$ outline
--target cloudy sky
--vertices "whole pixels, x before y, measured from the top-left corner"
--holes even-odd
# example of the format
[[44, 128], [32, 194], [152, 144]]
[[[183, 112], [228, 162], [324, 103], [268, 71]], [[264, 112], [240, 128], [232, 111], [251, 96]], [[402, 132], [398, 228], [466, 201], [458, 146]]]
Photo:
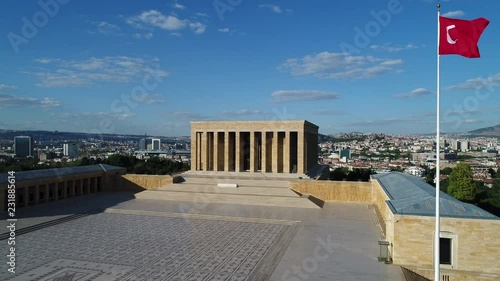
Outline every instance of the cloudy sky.
[[[207, 0], [147, 1], [43, 0], [39, 2], [6, 0], [0, 6], [0, 129], [29, 129], [108, 133], [125, 133], [170, 136], [188, 135], [190, 120], [273, 120], [306, 119], [320, 126], [320, 131], [327, 134], [354, 131], [402, 134], [435, 132], [436, 100], [436, 2], [423, 0], [293, 1]], [[485, 17], [491, 21], [479, 43], [481, 59], [468, 59], [458, 56], [441, 56], [442, 132], [458, 132], [500, 124], [500, 57], [497, 46], [500, 35], [500, 2], [496, 0], [450, 0], [442, 2], [442, 12], [450, 17], [465, 19]]]

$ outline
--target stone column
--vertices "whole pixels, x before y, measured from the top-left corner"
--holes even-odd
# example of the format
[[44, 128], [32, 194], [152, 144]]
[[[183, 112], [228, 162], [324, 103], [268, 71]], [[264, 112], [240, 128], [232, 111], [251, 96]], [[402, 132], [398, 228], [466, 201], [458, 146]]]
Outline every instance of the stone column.
[[278, 152], [279, 144], [279, 140], [278, 135], [279, 135], [278, 131], [274, 131], [273, 133], [272, 146], [272, 172], [274, 173], [278, 173], [278, 169], [279, 151]]
[[34, 194], [35, 192], [34, 196], [35, 200], [35, 205], [38, 205], [40, 203], [40, 199], [39, 194], [40, 190], [39, 185], [36, 185], [35, 187]]
[[90, 189], [91, 183], [90, 185], [91, 178], [88, 178], [87, 181], [87, 188], [86, 188], [89, 195], [91, 193]]
[[283, 161], [284, 161], [283, 165], [283, 169], [284, 173], [290, 173], [290, 152], [291, 136], [290, 131], [286, 131], [285, 133], [285, 137], [283, 145]]
[[262, 135], [261, 146], [261, 171], [262, 173], [266, 173], [267, 171], [267, 133], [268, 132], [264, 131], [260, 134]]
[[74, 197], [76, 192], [76, 181], [74, 180], [72, 180], [72, 182], [70, 190], [71, 197]]
[[198, 161], [197, 156], [197, 135], [196, 131], [192, 130], [191, 133], [191, 170], [195, 171], [196, 169], [197, 171], [197, 165]]
[[51, 185], [47, 184], [45, 186], [45, 192], [44, 190], [45, 196], [45, 202], [49, 202], [49, 192], [50, 186]]
[[213, 134], [213, 169], [214, 171], [218, 171], [219, 161], [219, 153], [220, 153], [218, 148], [219, 142], [218, 133], [216, 130]]
[[236, 132], [235, 143], [235, 157], [236, 161], [235, 166], [235, 170], [236, 172], [240, 172], [241, 170], [241, 135], [240, 137], [241, 133], [238, 131]]
[[297, 133], [297, 150], [298, 148], [297, 157], [297, 174], [299, 175], [303, 175], [305, 171], [304, 168], [304, 164], [306, 160], [305, 157], [305, 136], [304, 131], [300, 130]]
[[256, 140], [256, 133], [255, 131], [251, 131], [250, 134], [250, 172], [256, 172], [257, 170], [257, 161], [256, 152], [258, 151], [257, 146], [256, 148], [258, 142]]
[[77, 188], [78, 188], [78, 192], [79, 196], [82, 196], [83, 194], [83, 181], [81, 178], [79, 181], [79, 184]]
[[208, 135], [206, 131], [205, 130], [202, 134], [201, 139], [201, 163], [202, 167], [200, 168], [204, 171], [207, 171], [208, 165], [208, 160], [207, 162], [208, 156], [208, 146], [207, 137]]
[[24, 207], [27, 207], [29, 204], [29, 186], [26, 186], [22, 188], [23, 190], [24, 203]]
[[67, 186], [68, 182], [66, 181], [64, 181], [63, 185], [62, 198], [67, 198]]
[[229, 132], [227, 131], [225, 131], [224, 137], [225, 135], [224, 142], [224, 171], [228, 172], [229, 170], [229, 143], [230, 139], [229, 136]]
[[58, 195], [59, 187], [59, 182], [58, 182], [54, 184], [54, 188], [55, 190], [53, 191], [53, 195], [54, 201], [57, 201], [59, 197]]

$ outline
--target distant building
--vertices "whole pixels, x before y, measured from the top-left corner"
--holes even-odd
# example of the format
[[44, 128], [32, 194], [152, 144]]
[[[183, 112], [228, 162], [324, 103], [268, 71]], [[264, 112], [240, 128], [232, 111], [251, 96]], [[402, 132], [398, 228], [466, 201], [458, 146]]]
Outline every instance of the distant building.
[[67, 143], [63, 144], [63, 155], [71, 158], [75, 158], [79, 156], [79, 147], [77, 143]]
[[147, 146], [146, 145], [146, 139], [140, 139], [139, 142], [139, 150], [146, 150]]
[[152, 139], [152, 150], [160, 150], [161, 146], [161, 140], [159, 139]]
[[343, 149], [339, 151], [339, 158], [341, 158], [341, 159], [345, 157], [346, 159], [350, 159], [351, 157], [351, 153], [350, 149]]
[[43, 162], [47, 161], [47, 154], [43, 153], [40, 153], [38, 157], [39, 161]]
[[148, 151], [151, 151], [152, 149], [152, 144], [147, 144], [146, 148], [147, 148]]
[[417, 167], [413, 166], [415, 167], [410, 167], [405, 170], [405, 173], [408, 174], [415, 176], [422, 177], [425, 175], [425, 170], [423, 168]]
[[33, 157], [34, 155], [34, 141], [32, 137], [30, 136], [18, 136], [14, 138], [14, 147], [15, 155], [18, 157]]

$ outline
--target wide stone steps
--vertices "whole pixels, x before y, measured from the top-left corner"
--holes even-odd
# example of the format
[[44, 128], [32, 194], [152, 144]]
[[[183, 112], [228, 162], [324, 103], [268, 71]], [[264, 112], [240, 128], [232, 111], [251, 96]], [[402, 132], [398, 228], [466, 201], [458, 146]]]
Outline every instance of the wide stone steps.
[[288, 189], [289, 181], [283, 181], [285, 180], [277, 181], [256, 180], [242, 179], [220, 178], [198, 178], [186, 177], [184, 182], [180, 183], [184, 185], [189, 184], [212, 185], [217, 185], [217, 183], [235, 183], [239, 185], [237, 186], [244, 187], [256, 187], [254, 186], [260, 187], [279, 188], [283, 188]]
[[226, 204], [235, 204], [261, 206], [288, 207], [305, 208], [319, 208], [319, 207], [307, 199], [298, 197], [282, 196], [257, 195], [239, 194], [216, 193], [202, 192], [176, 191], [163, 190], [148, 190], [135, 194], [136, 199], [142, 199], [163, 200], [181, 202], [191, 202], [195, 204], [207, 204], [211, 203]]
[[204, 193], [225, 194], [248, 195], [267, 196], [290, 197], [296, 198], [299, 196], [294, 192], [287, 188], [259, 187], [241, 186], [237, 188], [232, 188], [218, 187], [214, 184], [208, 184], [204, 185], [187, 183], [181, 184], [173, 184], [163, 187], [156, 189], [158, 191], [186, 192], [197, 193]]

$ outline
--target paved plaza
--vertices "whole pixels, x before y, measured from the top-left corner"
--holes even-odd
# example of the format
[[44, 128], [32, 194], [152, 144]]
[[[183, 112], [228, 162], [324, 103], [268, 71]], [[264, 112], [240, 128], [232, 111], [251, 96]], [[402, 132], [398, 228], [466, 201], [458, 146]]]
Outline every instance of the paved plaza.
[[[22, 228], [73, 215], [91, 213], [85, 216], [19, 235], [16, 239], [17, 262], [15, 275], [8, 273], [5, 262], [1, 267], [0, 280], [19, 281], [77, 281], [188, 280], [246, 280], [250, 281], [345, 280], [395, 280], [404, 280], [400, 267], [378, 262], [378, 242], [381, 232], [374, 211], [366, 204], [328, 202], [321, 208], [292, 192], [283, 183], [264, 181], [238, 181], [242, 185], [237, 189], [217, 189], [208, 181], [202, 182], [194, 178], [183, 184], [163, 187], [155, 191], [144, 191], [148, 196], [123, 192], [109, 193], [80, 197], [33, 207], [19, 212], [18, 227]], [[260, 191], [266, 187], [271, 191], [267, 199]], [[165, 200], [167, 193], [183, 200]]]
[[265, 259], [272, 260], [281, 248], [286, 248], [286, 244], [281, 243], [294, 234], [293, 223], [277, 222], [267, 223], [263, 220], [256, 222], [247, 222], [243, 220], [225, 220], [198, 218], [189, 216], [175, 217], [156, 215], [140, 215], [124, 211], [120, 212], [96, 214], [39, 230], [18, 237], [17, 242], [18, 257], [16, 270], [20, 273], [15, 276], [7, 272], [5, 264], [0, 275], [0, 280], [30, 280], [57, 281], [61, 280], [96, 281], [117, 280], [121, 281], [144, 280], [261, 280], [258, 276], [273, 273], [255, 270], [259, 263], [266, 265]]

